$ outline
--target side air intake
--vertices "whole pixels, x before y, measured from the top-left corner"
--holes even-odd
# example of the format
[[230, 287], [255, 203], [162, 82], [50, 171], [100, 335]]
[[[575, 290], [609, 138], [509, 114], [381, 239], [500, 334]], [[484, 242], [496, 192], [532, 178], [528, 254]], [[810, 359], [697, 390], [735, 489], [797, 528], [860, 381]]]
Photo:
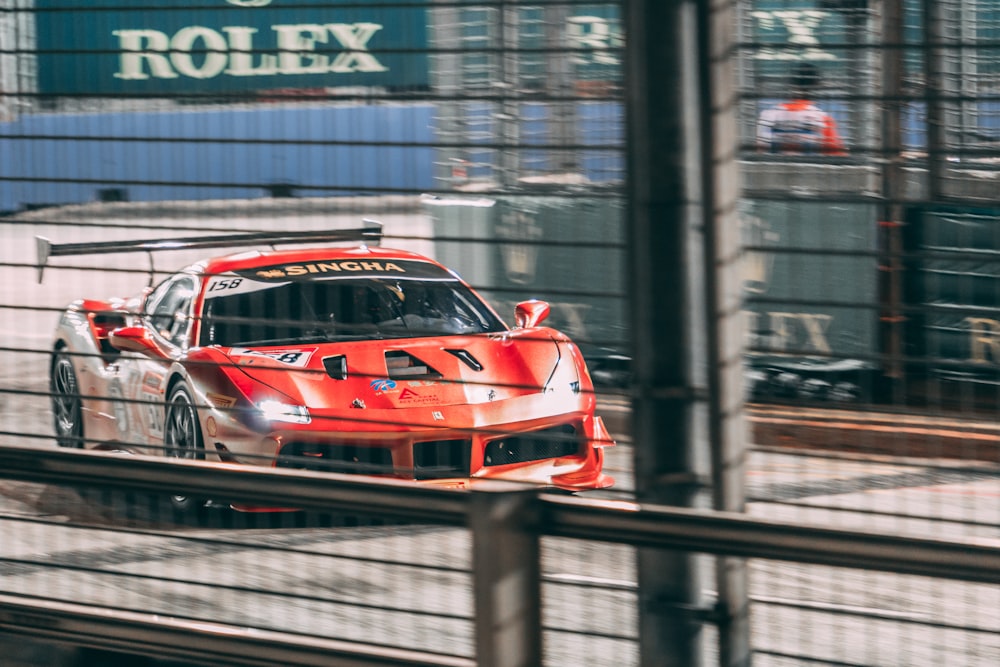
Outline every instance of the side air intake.
[[394, 350], [385, 352], [385, 359], [388, 377], [394, 379], [435, 378], [442, 378], [441, 374], [429, 365], [403, 350]]
[[322, 362], [325, 370], [329, 377], [338, 380], [347, 380], [347, 367], [345, 355], [336, 355], [334, 356], [323, 357]]

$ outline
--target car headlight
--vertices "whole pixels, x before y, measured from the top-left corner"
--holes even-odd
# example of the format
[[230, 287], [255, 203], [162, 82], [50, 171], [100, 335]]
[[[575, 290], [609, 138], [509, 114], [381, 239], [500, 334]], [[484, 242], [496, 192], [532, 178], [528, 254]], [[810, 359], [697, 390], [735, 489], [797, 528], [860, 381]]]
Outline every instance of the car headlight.
[[307, 424], [312, 421], [307, 408], [301, 405], [294, 405], [282, 403], [274, 400], [266, 400], [257, 403], [257, 407], [264, 418], [270, 421], [274, 421], [301, 424]]

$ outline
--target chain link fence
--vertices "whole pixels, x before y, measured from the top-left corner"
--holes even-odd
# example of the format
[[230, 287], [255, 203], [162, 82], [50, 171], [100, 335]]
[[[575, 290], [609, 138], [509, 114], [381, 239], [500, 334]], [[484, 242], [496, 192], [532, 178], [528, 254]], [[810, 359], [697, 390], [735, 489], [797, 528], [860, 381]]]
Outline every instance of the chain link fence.
[[[633, 501], [635, 453], [630, 431], [631, 370], [636, 367], [629, 322], [626, 168], [630, 147], [626, 125], [627, 3], [566, 0], [180, 0], [147, 6], [121, 0], [0, 0], [0, 227], [6, 342], [0, 350], [0, 442], [53, 448], [49, 369], [52, 331], [66, 304], [83, 297], [131, 296], [202, 255], [186, 253], [55, 262], [38, 284], [35, 236], [66, 242], [288, 229], [315, 230], [379, 218], [387, 244], [421, 252], [456, 270], [506, 317], [528, 296], [551, 302], [550, 322], [579, 344], [599, 390], [599, 407], [618, 443], [605, 462], [619, 483], [595, 497], [612, 503]], [[1000, 139], [1000, 11], [991, 0], [736, 0], [735, 10], [738, 153], [740, 163], [749, 418], [747, 513], [752, 519], [842, 530], [997, 547], [1000, 373], [998, 149]], [[206, 525], [179, 525], [144, 515], [150, 504], [123, 493], [5, 479], [0, 484], [0, 510], [6, 526], [0, 577], [3, 595], [301, 634], [308, 641], [341, 640], [432, 653], [443, 663], [466, 664], [477, 654], [470, 538], [459, 530], [403, 524], [355, 526], [326, 517], [248, 515], [217, 506]], [[996, 665], [1000, 602], [991, 584], [777, 559], [770, 552], [750, 561], [751, 651], [757, 665]], [[546, 664], [640, 665], [639, 611], [658, 608], [638, 586], [635, 544], [546, 537], [540, 553]], [[703, 660], [712, 662], [726, 629], [709, 556], [697, 556], [696, 608], [669, 611], [699, 635]], [[799, 98], [816, 105], [802, 114], [779, 106]]]

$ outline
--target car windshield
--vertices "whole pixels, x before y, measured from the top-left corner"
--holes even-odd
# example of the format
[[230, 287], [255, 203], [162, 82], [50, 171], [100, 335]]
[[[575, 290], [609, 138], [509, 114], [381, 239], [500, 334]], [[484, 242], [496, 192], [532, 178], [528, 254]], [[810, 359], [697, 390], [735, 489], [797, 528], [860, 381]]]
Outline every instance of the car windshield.
[[248, 288], [246, 279], [235, 278], [227, 284], [238, 283], [235, 289], [214, 289], [216, 283], [210, 284], [206, 295], [200, 338], [200, 345], [244, 346], [277, 345], [307, 341], [311, 342], [402, 338], [483, 333], [505, 331], [506, 327], [470, 290], [457, 280], [433, 280], [382, 278], [344, 278], [296, 281], [278, 284], [258, 283]]

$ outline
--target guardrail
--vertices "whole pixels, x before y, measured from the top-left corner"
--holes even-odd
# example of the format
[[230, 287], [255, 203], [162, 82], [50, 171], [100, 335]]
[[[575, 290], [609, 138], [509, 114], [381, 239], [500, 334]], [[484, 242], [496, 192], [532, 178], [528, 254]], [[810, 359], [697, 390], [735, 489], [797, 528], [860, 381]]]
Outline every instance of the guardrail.
[[280, 470], [30, 447], [0, 448], [0, 478], [58, 485], [94, 485], [113, 490], [219, 496], [228, 500], [360, 513], [373, 516], [468, 528], [471, 532], [475, 622], [475, 659], [385, 648], [251, 628], [191, 621], [12, 596], [0, 590], [0, 631], [97, 648], [127, 650], [168, 658], [207, 661], [215, 665], [412, 665], [505, 667], [542, 665], [539, 538], [547, 535], [636, 546], [857, 568], [983, 583], [1000, 583], [1000, 548], [967, 541], [957, 542], [815, 527], [750, 518], [746, 515], [664, 507], [545, 494], [531, 487], [488, 482], [465, 491], [387, 480], [289, 470]]

